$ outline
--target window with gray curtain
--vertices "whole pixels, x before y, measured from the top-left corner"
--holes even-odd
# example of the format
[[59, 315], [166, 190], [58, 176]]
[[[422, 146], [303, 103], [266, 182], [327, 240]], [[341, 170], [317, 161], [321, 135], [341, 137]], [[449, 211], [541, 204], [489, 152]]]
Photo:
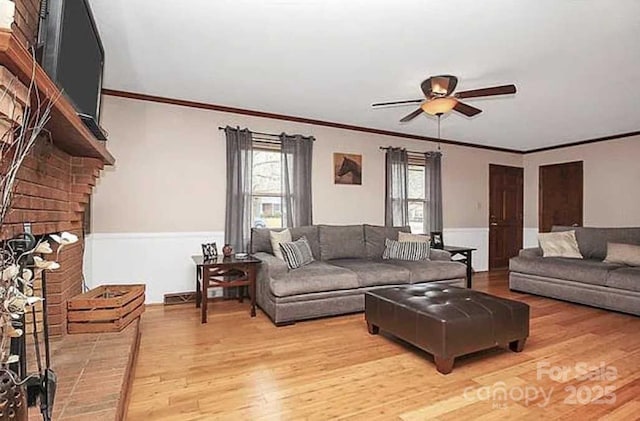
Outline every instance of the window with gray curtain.
[[233, 246], [236, 251], [248, 251], [251, 227], [266, 227], [270, 228], [303, 226], [312, 224], [312, 188], [311, 183], [312, 165], [313, 137], [282, 134], [271, 139], [264, 139], [265, 134], [257, 136], [247, 129], [225, 127], [227, 150], [227, 181], [225, 231], [225, 241]]
[[426, 225], [429, 229], [429, 232], [442, 232], [443, 228], [442, 193], [441, 164], [442, 153], [438, 152], [427, 152], [425, 155], [425, 187], [427, 200]]
[[234, 128], [227, 126], [225, 130], [226, 138], [226, 162], [227, 166], [226, 189], [225, 238], [225, 242], [231, 245], [236, 252], [247, 251], [250, 238], [251, 214], [251, 206], [253, 154], [253, 143], [251, 131], [244, 129]]
[[434, 231], [442, 232], [442, 200], [441, 177], [441, 152], [418, 153], [408, 152], [401, 148], [388, 148], [386, 156], [386, 201], [385, 224], [399, 226], [409, 225], [413, 233], [429, 233]]
[[280, 137], [281, 149], [283, 195], [282, 208], [287, 227], [295, 227], [312, 225], [312, 155], [314, 138], [298, 135], [290, 136], [283, 133]]
[[385, 226], [405, 226], [409, 224], [408, 205], [408, 155], [406, 150], [402, 148], [394, 148], [390, 147], [386, 149], [385, 164], [386, 168], [385, 191], [386, 200], [385, 209]]

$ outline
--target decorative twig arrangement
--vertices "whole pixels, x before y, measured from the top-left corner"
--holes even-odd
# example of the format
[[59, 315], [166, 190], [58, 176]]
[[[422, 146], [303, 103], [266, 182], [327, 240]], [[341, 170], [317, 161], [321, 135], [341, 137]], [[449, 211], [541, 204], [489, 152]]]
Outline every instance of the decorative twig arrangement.
[[[24, 372], [10, 370], [10, 365], [21, 365], [26, 368], [26, 361], [21, 360], [21, 352], [16, 352], [13, 344], [25, 334], [24, 314], [35, 305], [45, 299], [34, 294], [34, 283], [40, 276], [43, 271], [59, 269], [60, 265], [55, 261], [41, 257], [54, 253], [48, 239], [37, 240], [30, 234], [24, 233], [11, 239], [0, 242], [0, 377], [9, 379], [16, 387], [20, 387], [31, 377], [44, 377], [39, 363], [39, 372], [27, 377]], [[0, 117], [8, 123], [8, 130], [0, 135], [0, 233], [6, 232], [5, 220], [12, 208], [12, 201], [19, 172], [25, 160], [42, 136], [45, 126], [50, 118], [53, 105], [60, 94], [52, 99], [42, 99], [35, 81], [35, 63], [26, 98], [22, 98], [24, 105], [22, 115], [13, 108], [13, 115]], [[19, 83], [14, 77], [0, 94], [0, 102], [8, 98], [16, 105], [17, 98], [15, 93], [20, 88]], [[56, 259], [64, 246], [79, 241], [75, 235], [67, 233], [48, 237], [59, 244]], [[3, 408], [3, 416], [7, 409]], [[38, 362], [40, 357], [38, 350]], [[24, 400], [24, 389], [22, 393]]]

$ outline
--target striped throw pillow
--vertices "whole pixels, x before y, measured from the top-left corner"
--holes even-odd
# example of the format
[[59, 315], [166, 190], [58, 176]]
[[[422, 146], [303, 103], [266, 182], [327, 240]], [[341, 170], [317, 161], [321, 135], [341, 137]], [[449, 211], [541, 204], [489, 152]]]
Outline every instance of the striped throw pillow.
[[314, 261], [314, 260], [310, 246], [306, 237], [302, 236], [297, 240], [292, 242], [280, 243], [280, 248], [284, 259], [290, 269], [295, 269], [306, 265]]
[[425, 242], [401, 242], [389, 239], [385, 239], [385, 249], [382, 258], [386, 260], [392, 259], [397, 260], [416, 261], [425, 260], [429, 260], [430, 250], [430, 244]]

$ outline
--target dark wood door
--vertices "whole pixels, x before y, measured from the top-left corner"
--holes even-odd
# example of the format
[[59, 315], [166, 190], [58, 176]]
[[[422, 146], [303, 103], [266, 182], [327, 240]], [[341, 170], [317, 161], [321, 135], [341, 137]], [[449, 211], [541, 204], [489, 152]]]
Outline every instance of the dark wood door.
[[491, 164], [489, 171], [490, 196], [489, 205], [489, 269], [507, 268], [509, 259], [517, 255], [523, 244], [523, 168], [495, 165]]
[[583, 222], [583, 161], [549, 165], [539, 167], [539, 232], [550, 232], [553, 225], [582, 226]]

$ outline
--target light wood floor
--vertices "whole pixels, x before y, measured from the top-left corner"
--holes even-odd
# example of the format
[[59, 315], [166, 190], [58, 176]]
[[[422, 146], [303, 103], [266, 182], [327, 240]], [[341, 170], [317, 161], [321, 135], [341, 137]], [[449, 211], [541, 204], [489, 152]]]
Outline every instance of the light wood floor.
[[[587, 420], [601, 418], [625, 420], [640, 419], [640, 318], [544, 298], [509, 292], [506, 274], [502, 273], [475, 275], [475, 288], [526, 302], [531, 306], [531, 335], [522, 354], [496, 349], [457, 359], [451, 375], [437, 374], [431, 356], [385, 335], [369, 336], [362, 314], [328, 318], [276, 328], [261, 311], [255, 319], [248, 318], [248, 305], [230, 301], [213, 303], [210, 307], [209, 323], [201, 326], [198, 311], [191, 305], [149, 307], [142, 319], [142, 337], [127, 420], [257, 420], [326, 419], [401, 420], [566, 419]], [[537, 376], [538, 364], [569, 368], [566, 380], [554, 381], [547, 375]], [[603, 366], [606, 378], [577, 379], [580, 362], [591, 368]], [[606, 388], [616, 403], [588, 403], [600, 397]], [[546, 401], [540, 390], [551, 397]]]

